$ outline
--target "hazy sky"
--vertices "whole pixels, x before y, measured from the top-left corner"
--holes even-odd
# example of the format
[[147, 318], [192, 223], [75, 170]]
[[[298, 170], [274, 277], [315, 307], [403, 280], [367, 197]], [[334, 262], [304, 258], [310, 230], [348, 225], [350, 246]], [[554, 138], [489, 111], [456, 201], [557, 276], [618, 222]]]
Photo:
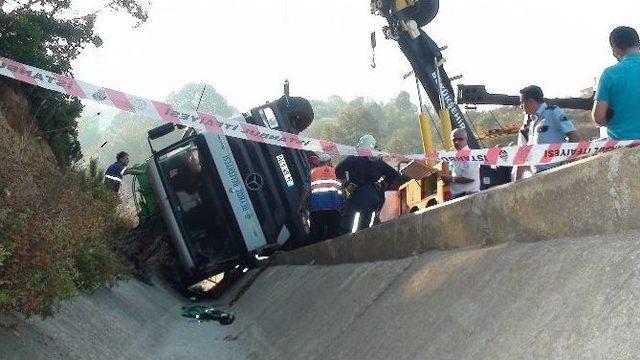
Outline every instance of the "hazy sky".
[[[152, 0], [149, 21], [136, 29], [132, 28], [133, 20], [120, 15], [105, 14], [98, 20], [97, 31], [103, 38], [105, 44], [99, 48], [88, 47], [73, 64], [78, 79], [158, 100], [187, 82], [209, 82], [234, 105], [244, 110], [280, 96], [284, 79], [291, 80], [291, 94], [320, 99], [336, 93], [348, 100], [358, 95], [386, 101], [406, 89], [416, 99], [414, 78], [403, 80], [401, 76], [411, 68], [394, 41], [384, 39], [380, 30], [385, 23], [384, 19], [370, 14], [369, 0], [250, 0], [240, 1]], [[577, 95], [581, 89], [591, 86], [604, 68], [615, 62], [608, 45], [608, 34], [615, 26], [624, 24], [640, 29], [640, 0], [587, 1], [583, 0], [543, 0], [531, 1], [509, 0], [441, 0], [439, 16], [424, 29], [441, 45], [448, 45], [445, 67], [450, 75], [465, 75], [458, 83], [487, 85], [488, 91], [514, 94], [526, 84], [539, 84], [550, 97]], [[374, 30], [378, 31], [377, 68], [372, 70], [369, 34]], [[88, 9], [97, 7], [100, 1], [76, 0], [77, 5]]]

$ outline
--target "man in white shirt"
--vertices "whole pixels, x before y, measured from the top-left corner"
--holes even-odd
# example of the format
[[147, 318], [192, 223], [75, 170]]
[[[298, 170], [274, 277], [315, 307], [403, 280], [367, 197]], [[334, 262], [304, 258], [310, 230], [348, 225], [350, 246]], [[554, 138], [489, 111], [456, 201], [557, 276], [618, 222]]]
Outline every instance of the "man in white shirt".
[[[470, 162], [450, 162], [450, 174], [442, 174], [441, 177], [444, 182], [450, 185], [452, 196], [453, 199], [457, 198], [478, 192], [480, 189], [480, 165]], [[467, 135], [464, 129], [457, 128], [452, 131], [451, 138], [455, 148], [458, 151], [465, 150], [469, 150], [467, 142]]]

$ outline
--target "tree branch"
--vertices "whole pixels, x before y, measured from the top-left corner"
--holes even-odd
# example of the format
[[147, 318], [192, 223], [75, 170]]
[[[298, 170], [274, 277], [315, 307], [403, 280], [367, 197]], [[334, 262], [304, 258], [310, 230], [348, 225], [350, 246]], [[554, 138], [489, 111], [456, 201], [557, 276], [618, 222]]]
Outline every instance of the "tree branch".
[[[39, 2], [41, 2], [41, 0], [29, 0], [28, 2], [21, 6], [16, 9], [16, 11], [21, 11], [30, 9], [31, 6]], [[18, 1], [15, 2], [18, 3]]]

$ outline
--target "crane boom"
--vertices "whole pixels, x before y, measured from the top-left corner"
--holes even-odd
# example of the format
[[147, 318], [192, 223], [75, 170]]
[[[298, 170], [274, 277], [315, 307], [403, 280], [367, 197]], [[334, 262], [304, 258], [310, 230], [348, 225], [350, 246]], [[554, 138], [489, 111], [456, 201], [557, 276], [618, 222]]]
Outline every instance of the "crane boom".
[[[429, 97], [444, 124], [450, 121], [452, 128], [463, 128], [467, 135], [467, 141], [470, 148], [480, 148], [480, 142], [471, 125], [467, 120], [456, 102], [455, 95], [451, 82], [443, 66], [444, 60], [441, 50], [432, 38], [421, 29], [433, 20], [439, 11], [439, 0], [371, 0], [371, 13], [385, 17], [388, 23], [383, 29], [386, 38], [395, 40], [410, 63], [416, 76]], [[503, 184], [509, 181], [511, 169], [507, 167], [494, 168], [487, 166], [480, 166], [481, 189]]]
[[465, 129], [468, 139], [468, 143], [471, 148], [479, 148], [479, 142], [470, 125], [456, 102], [455, 95], [451, 82], [442, 65], [444, 61], [441, 50], [432, 38], [425, 33], [421, 28], [435, 18], [439, 9], [439, 0], [372, 0], [371, 5], [372, 13], [385, 17], [388, 23], [383, 29], [385, 37], [397, 41], [400, 48], [410, 63], [416, 76], [429, 97], [437, 112], [444, 108], [450, 111], [452, 127]]

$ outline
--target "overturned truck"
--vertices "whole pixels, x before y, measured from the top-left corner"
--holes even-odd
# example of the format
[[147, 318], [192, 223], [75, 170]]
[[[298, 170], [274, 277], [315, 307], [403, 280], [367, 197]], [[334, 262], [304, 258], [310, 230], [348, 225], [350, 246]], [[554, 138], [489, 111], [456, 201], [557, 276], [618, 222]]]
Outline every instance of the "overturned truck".
[[[251, 266], [258, 256], [270, 254], [277, 250], [294, 248], [305, 244], [309, 237], [308, 220], [298, 211], [302, 192], [310, 170], [310, 165], [304, 151], [249, 141], [192, 129], [185, 129], [181, 140], [159, 150], [153, 149], [152, 142], [176, 130], [174, 124], [168, 123], [147, 132], [152, 153], [146, 164], [146, 174], [137, 178], [140, 209], [141, 226], [162, 223], [161, 230], [169, 241], [171, 257], [163, 272], [178, 290], [184, 290], [190, 285], [214, 275]], [[229, 119], [297, 134], [308, 127], [314, 118], [312, 107], [305, 98], [284, 96], [276, 100]]]

